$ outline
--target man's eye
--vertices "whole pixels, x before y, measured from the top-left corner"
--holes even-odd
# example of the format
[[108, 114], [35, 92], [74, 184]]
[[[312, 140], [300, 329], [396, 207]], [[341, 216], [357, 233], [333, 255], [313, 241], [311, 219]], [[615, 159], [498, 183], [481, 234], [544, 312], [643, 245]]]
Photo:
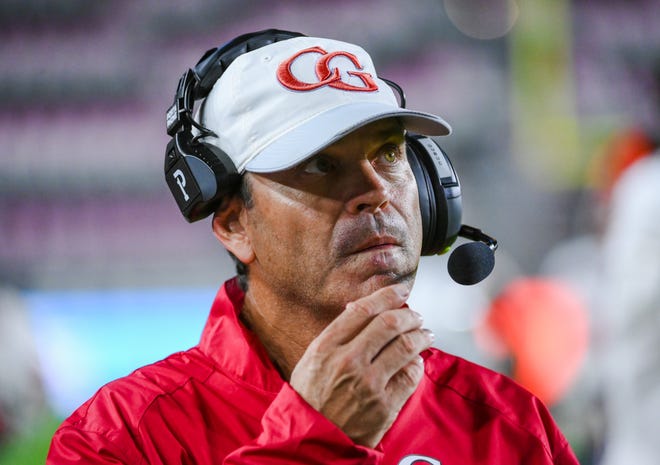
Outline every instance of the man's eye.
[[326, 157], [321, 156], [317, 156], [308, 161], [304, 166], [303, 172], [310, 174], [327, 174], [335, 168], [335, 163], [330, 159]]
[[388, 146], [384, 148], [381, 154], [382, 159], [389, 164], [393, 164], [400, 160], [401, 156], [401, 151], [399, 146]]
[[390, 163], [394, 163], [398, 158], [398, 154], [397, 152], [393, 150], [388, 150], [390, 151], [385, 152], [384, 157], [386, 161]]

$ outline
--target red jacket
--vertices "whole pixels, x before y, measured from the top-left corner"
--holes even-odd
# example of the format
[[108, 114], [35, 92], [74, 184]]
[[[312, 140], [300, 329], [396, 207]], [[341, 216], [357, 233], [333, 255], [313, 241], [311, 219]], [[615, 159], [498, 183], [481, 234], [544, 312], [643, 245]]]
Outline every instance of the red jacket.
[[468, 465], [473, 464], [574, 465], [578, 463], [565, 439], [540, 401], [504, 376], [435, 349], [424, 352], [425, 374], [422, 382], [376, 449], [356, 445], [338, 428], [310, 406], [281, 378], [258, 339], [240, 323], [237, 317], [244, 297], [234, 280], [229, 280], [219, 291], [198, 346], [136, 371], [103, 387], [65, 421], [54, 435], [47, 461], [48, 465], [83, 464], [288, 464]]

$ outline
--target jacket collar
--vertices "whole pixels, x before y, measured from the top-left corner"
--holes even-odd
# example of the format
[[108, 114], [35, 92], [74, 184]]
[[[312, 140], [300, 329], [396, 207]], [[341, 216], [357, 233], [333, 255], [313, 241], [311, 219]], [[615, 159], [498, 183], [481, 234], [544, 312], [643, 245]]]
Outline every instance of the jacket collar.
[[275, 367], [262, 344], [255, 334], [245, 327], [238, 317], [243, 307], [244, 294], [238, 284], [237, 278], [231, 278], [219, 290], [213, 303], [209, 317], [204, 328], [199, 346], [200, 350], [211, 359], [220, 371], [239, 382], [246, 383], [254, 388], [275, 393], [280, 390], [284, 381]]

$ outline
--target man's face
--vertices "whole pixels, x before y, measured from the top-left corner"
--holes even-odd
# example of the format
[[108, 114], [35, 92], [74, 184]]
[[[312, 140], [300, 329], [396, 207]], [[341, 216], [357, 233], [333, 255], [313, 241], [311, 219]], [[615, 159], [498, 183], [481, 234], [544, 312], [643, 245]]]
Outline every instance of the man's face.
[[416, 183], [406, 157], [404, 132], [395, 119], [376, 122], [359, 129], [294, 168], [272, 174], [249, 174], [254, 207], [245, 210], [247, 230], [254, 253], [254, 259], [249, 265], [249, 286], [264, 285], [281, 298], [325, 312], [340, 312], [347, 303], [394, 282], [407, 282], [412, 286], [420, 255], [422, 236], [421, 220]]

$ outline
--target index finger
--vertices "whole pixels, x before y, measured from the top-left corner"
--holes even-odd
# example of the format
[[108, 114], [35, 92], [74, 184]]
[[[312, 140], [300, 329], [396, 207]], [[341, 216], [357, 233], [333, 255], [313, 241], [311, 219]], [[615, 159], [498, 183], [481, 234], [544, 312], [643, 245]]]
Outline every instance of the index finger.
[[369, 295], [348, 304], [343, 312], [325, 328], [318, 338], [320, 343], [327, 343], [333, 345], [341, 345], [350, 341], [377, 315], [386, 310], [400, 308], [405, 302], [409, 295], [408, 287], [404, 284], [397, 283], [380, 289]]

